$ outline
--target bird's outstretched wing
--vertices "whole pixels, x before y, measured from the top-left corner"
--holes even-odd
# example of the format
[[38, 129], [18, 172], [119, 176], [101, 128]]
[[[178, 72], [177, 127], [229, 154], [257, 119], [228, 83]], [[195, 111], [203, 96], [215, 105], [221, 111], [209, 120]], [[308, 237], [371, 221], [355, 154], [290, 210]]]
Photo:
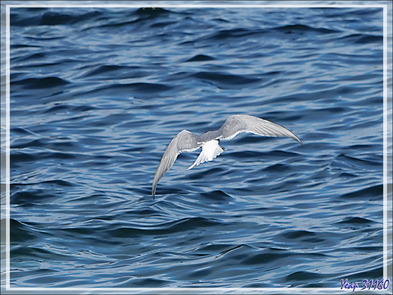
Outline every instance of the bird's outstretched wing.
[[179, 154], [185, 151], [190, 152], [195, 150], [199, 148], [202, 144], [197, 143], [196, 136], [192, 133], [186, 130], [183, 130], [174, 137], [168, 146], [158, 166], [153, 180], [152, 191], [153, 199], [155, 196], [155, 192], [157, 184], [160, 179], [164, 174], [167, 171], [171, 168]]
[[248, 133], [252, 133], [263, 136], [282, 137], [288, 137], [292, 138], [302, 144], [301, 140], [293, 133], [284, 127], [269, 121], [256, 117], [249, 115], [233, 115], [228, 118], [220, 128], [217, 133], [219, 139], [228, 140], [234, 138], [237, 134], [245, 132]]
[[190, 152], [202, 147], [202, 152], [194, 163], [189, 169], [204, 162], [213, 160], [216, 157], [224, 150], [219, 144], [219, 139], [226, 140], [230, 140], [240, 133], [252, 133], [263, 136], [284, 137], [290, 137], [302, 144], [301, 140], [293, 133], [282, 126], [260, 118], [248, 115], [231, 115], [217, 131], [209, 131], [201, 135], [196, 135], [186, 130], [182, 131], [175, 136], [168, 146], [158, 166], [153, 180], [152, 191], [153, 199], [155, 196], [155, 192], [157, 184], [160, 179], [172, 166], [179, 154], [185, 151]]

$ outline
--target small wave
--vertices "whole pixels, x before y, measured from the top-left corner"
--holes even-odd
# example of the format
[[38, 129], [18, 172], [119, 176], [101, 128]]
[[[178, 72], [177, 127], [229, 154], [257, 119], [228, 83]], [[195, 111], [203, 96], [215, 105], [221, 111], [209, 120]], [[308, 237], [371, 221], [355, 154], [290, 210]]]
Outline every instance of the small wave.
[[212, 227], [217, 226], [221, 224], [221, 222], [211, 220], [206, 218], [200, 217], [196, 217], [192, 218], [186, 218], [175, 221], [170, 222], [147, 227], [123, 227], [112, 230], [106, 231], [110, 236], [117, 237], [134, 237], [146, 235], [161, 235], [177, 233], [208, 227]]
[[95, 79], [106, 80], [110, 81], [117, 80], [125, 79], [140, 78], [150, 75], [150, 72], [142, 69], [142, 68], [134, 66], [129, 66], [107, 65], [102, 65], [88, 71], [81, 76], [81, 78], [88, 78], [91, 80]]
[[[382, 159], [382, 155], [381, 158], [381, 162], [377, 162], [375, 161], [358, 158], [357, 158], [343, 154], [341, 154], [336, 157], [335, 161], [341, 162], [350, 165], [358, 167], [361, 169], [378, 169], [382, 170], [382, 164], [383, 166]], [[374, 149], [369, 144], [369, 150], [370, 150]], [[346, 148], [349, 150], [353, 150], [354, 149], [350, 149]]]

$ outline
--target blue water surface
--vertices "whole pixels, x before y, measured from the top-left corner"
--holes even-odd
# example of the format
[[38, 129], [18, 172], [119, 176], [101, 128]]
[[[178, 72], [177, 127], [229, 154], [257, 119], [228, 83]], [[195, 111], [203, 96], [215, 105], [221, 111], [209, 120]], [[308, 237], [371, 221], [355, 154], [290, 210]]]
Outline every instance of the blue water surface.
[[[101, 8], [92, 6], [83, 8], [10, 8], [10, 15], [10, 146], [11, 214], [10, 279], [11, 287], [291, 287], [341, 288], [340, 280], [382, 279], [383, 273], [383, 8], [265, 8], [209, 8], [171, 7], [139, 8], [135, 7]], [[187, 170], [199, 153], [183, 153], [158, 184], [156, 199], [151, 196], [152, 179], [165, 148], [177, 133], [185, 129], [197, 134], [218, 129], [229, 115], [250, 114], [284, 126], [301, 138], [303, 146], [289, 138], [274, 138], [243, 134], [221, 144], [226, 150], [215, 160]]]

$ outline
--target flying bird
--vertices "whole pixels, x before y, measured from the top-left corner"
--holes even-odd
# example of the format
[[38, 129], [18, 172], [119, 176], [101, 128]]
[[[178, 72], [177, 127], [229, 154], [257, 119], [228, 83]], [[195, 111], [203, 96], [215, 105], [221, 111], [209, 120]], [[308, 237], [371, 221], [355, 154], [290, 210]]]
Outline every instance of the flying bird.
[[231, 115], [217, 131], [208, 131], [201, 135], [197, 135], [185, 130], [178, 133], [172, 140], [164, 153], [155, 173], [152, 186], [152, 195], [154, 200], [157, 183], [167, 170], [171, 168], [179, 154], [183, 152], [191, 152], [201, 148], [203, 149], [196, 160], [188, 169], [190, 169], [204, 162], [211, 161], [223, 152], [224, 148], [220, 146], [220, 140], [230, 140], [240, 133], [252, 133], [263, 136], [279, 137], [290, 137], [297, 141], [303, 145], [302, 141], [293, 133], [282, 126], [260, 118], [249, 115]]

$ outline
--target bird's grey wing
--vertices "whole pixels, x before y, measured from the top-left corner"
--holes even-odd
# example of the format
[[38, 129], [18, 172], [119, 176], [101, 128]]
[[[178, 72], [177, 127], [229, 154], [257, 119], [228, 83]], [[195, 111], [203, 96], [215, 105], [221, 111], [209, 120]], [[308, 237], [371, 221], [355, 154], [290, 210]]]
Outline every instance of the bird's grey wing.
[[279, 136], [284, 137], [288, 137], [292, 138], [302, 144], [301, 140], [293, 133], [284, 127], [269, 121], [256, 117], [249, 115], [231, 115], [220, 128], [217, 132], [218, 138], [225, 140], [229, 140], [233, 138], [238, 134], [243, 132], [252, 133], [263, 136], [270, 136], [275, 137]]
[[174, 137], [168, 146], [162, 157], [160, 162], [155, 173], [152, 186], [152, 191], [153, 199], [155, 196], [155, 192], [157, 184], [160, 179], [164, 174], [167, 171], [171, 168], [179, 154], [185, 151], [191, 152], [197, 149], [202, 145], [197, 143], [196, 136], [192, 133], [186, 130], [183, 130]]

